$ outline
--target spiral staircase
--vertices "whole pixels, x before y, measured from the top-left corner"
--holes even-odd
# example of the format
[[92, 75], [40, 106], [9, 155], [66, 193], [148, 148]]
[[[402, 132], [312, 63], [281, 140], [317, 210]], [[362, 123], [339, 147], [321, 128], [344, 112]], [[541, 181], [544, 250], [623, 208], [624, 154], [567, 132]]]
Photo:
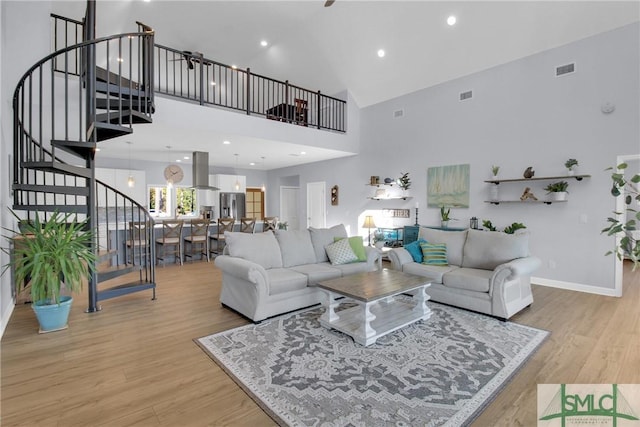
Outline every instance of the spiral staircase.
[[37, 216], [44, 220], [55, 211], [70, 213], [78, 220], [85, 220], [94, 233], [93, 251], [98, 255], [98, 264], [88, 283], [88, 312], [100, 311], [99, 301], [134, 292], [150, 290], [155, 300], [155, 255], [152, 217], [144, 207], [120, 191], [95, 179], [95, 155], [101, 144], [108, 144], [111, 139], [132, 133], [134, 124], [151, 123], [154, 109], [153, 62], [154, 32], [139, 24], [139, 32], [121, 34], [95, 39], [95, 3], [88, 0], [86, 15], [82, 26], [84, 33], [82, 42], [57, 50], [34, 64], [21, 78], [15, 90], [13, 100], [13, 179], [12, 186], [13, 208], [20, 217], [29, 220]]

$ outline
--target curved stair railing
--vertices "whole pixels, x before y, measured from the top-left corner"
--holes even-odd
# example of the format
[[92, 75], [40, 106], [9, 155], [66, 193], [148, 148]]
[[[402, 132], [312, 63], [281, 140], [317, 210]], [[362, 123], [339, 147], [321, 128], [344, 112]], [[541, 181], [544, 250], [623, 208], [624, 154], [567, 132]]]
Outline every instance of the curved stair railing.
[[[13, 174], [13, 210], [25, 212], [26, 220], [37, 214], [46, 219], [49, 213], [59, 211], [75, 213], [79, 221], [88, 217], [90, 226], [95, 232], [94, 252], [100, 256], [97, 272], [89, 279], [89, 312], [100, 310], [97, 301], [151, 288], [155, 299], [155, 258], [152, 217], [144, 207], [118, 190], [96, 180], [94, 160], [100, 142], [131, 133], [133, 123], [150, 123], [153, 110], [153, 32], [119, 34], [83, 42], [56, 51], [37, 62], [20, 79], [13, 96], [14, 129]], [[136, 280], [120, 277], [139, 270]]]

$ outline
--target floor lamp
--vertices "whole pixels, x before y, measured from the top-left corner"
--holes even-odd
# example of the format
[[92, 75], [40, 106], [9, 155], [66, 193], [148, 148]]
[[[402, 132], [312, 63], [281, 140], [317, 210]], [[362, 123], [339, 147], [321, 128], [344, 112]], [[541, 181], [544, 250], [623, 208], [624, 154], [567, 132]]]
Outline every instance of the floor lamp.
[[366, 216], [364, 220], [364, 222], [362, 226], [363, 228], [367, 228], [369, 232], [368, 237], [369, 235], [369, 246], [371, 246], [371, 228], [376, 228], [376, 226], [372, 216]]

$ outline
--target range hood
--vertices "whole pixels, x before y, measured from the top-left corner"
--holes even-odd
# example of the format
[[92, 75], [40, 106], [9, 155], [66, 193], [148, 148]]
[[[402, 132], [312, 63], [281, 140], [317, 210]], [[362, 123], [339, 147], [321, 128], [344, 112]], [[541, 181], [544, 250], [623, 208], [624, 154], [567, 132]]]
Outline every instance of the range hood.
[[192, 159], [193, 160], [192, 167], [192, 177], [193, 187], [197, 189], [219, 190], [219, 188], [209, 185], [209, 152], [193, 152]]

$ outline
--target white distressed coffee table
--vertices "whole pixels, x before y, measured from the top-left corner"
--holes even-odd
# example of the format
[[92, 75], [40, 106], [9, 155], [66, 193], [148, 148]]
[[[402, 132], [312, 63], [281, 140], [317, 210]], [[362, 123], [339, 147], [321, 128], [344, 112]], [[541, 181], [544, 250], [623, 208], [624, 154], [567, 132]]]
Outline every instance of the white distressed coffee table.
[[[379, 271], [351, 275], [341, 278], [319, 282], [317, 286], [326, 294], [326, 300], [322, 303], [326, 310], [320, 318], [321, 325], [329, 329], [333, 328], [350, 336], [358, 343], [365, 346], [375, 343], [378, 338], [420, 320], [427, 320], [432, 314], [426, 303], [430, 298], [425, 291], [430, 285], [428, 278], [412, 275], [394, 270], [384, 269]], [[336, 312], [336, 308], [344, 302], [356, 302], [356, 306]], [[396, 299], [395, 296], [410, 291], [416, 291], [412, 299]], [[335, 300], [343, 296], [345, 299]]]

